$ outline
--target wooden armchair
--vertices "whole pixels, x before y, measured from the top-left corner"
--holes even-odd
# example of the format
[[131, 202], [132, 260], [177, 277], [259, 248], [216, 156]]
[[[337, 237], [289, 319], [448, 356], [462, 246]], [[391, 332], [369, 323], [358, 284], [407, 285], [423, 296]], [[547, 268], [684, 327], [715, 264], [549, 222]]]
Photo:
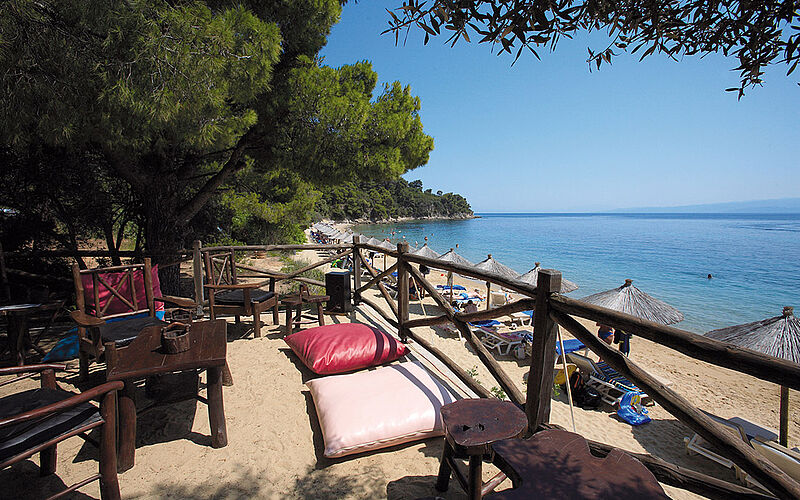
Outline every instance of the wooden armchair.
[[156, 316], [156, 302], [169, 303], [181, 308], [193, 308], [197, 305], [190, 299], [161, 295], [158, 279], [157, 268], [151, 267], [150, 258], [145, 258], [144, 263], [82, 270], [75, 263], [72, 269], [75, 288], [77, 309], [71, 313], [71, 317], [78, 325], [80, 369], [80, 376], [83, 380], [87, 376], [90, 359], [102, 360], [105, 342], [113, 342], [120, 346], [127, 345], [147, 326], [167, 324]]
[[[45, 364], [20, 367], [0, 368], [0, 375], [22, 375], [1, 384], [6, 385], [32, 376], [37, 373], [41, 373], [41, 388], [19, 392], [0, 398], [0, 469], [9, 467], [36, 454], [40, 453], [40, 475], [45, 476], [56, 472], [57, 443], [78, 435], [91, 442], [86, 433], [95, 427], [100, 429], [99, 473], [75, 484], [51, 498], [55, 498], [67, 494], [95, 480], [100, 479], [101, 499], [106, 500], [118, 500], [120, 495], [117, 473], [116, 438], [116, 394], [123, 386], [122, 382], [109, 382], [78, 394], [71, 393], [58, 388], [55, 377], [55, 370], [64, 370], [64, 365]], [[96, 399], [100, 400], [99, 408], [91, 401]]]
[[[240, 315], [253, 316], [254, 337], [260, 337], [261, 321], [260, 314], [272, 308], [273, 316], [273, 324], [279, 324], [278, 308], [279, 302], [275, 288], [277, 280], [273, 277], [256, 283], [245, 283], [239, 282], [234, 249], [223, 251], [202, 251], [205, 271], [205, 288], [210, 290], [209, 297], [209, 310], [212, 321], [220, 314], [235, 315], [238, 323]], [[261, 289], [268, 284], [268, 290]]]

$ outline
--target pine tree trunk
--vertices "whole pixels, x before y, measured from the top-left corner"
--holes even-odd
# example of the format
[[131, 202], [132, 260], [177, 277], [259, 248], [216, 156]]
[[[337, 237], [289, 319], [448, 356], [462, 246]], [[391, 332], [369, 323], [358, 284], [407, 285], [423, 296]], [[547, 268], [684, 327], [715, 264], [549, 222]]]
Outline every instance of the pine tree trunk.
[[184, 248], [184, 238], [187, 228], [177, 226], [178, 196], [175, 189], [177, 179], [162, 179], [158, 186], [154, 185], [145, 208], [145, 224], [144, 229], [145, 253], [152, 256], [152, 263], [159, 266], [159, 277], [162, 294], [181, 296], [180, 281], [180, 266], [175, 265], [164, 268], [164, 264], [172, 264], [180, 260], [180, 250]]

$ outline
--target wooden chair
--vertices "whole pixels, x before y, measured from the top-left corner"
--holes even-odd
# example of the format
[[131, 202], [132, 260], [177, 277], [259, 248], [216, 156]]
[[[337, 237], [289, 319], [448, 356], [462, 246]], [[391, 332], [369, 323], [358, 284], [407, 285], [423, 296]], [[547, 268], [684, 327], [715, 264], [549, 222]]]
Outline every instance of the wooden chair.
[[[273, 323], [277, 325], [279, 321], [278, 310], [279, 300], [275, 289], [276, 283], [275, 277], [255, 283], [245, 283], [239, 282], [234, 249], [223, 251], [202, 251], [205, 271], [204, 282], [204, 287], [210, 290], [209, 297], [209, 311], [212, 321], [220, 314], [236, 315], [237, 324], [241, 315], [253, 316], [254, 336], [260, 338], [261, 322], [260, 314], [272, 308], [273, 316]], [[269, 286], [268, 290], [261, 289], [265, 284]]]
[[[41, 388], [19, 392], [0, 398], [0, 469], [11, 466], [36, 454], [40, 453], [40, 475], [45, 476], [56, 472], [57, 443], [78, 435], [88, 440], [85, 433], [99, 427], [100, 435], [99, 473], [75, 484], [52, 498], [67, 494], [94, 480], [100, 479], [101, 499], [106, 500], [118, 500], [120, 495], [117, 473], [116, 438], [116, 394], [123, 386], [122, 382], [109, 382], [78, 394], [71, 393], [58, 388], [55, 377], [55, 370], [64, 370], [64, 365], [29, 365], [24, 367], [0, 368], [0, 376], [18, 375], [18, 377], [4, 382], [0, 386], [28, 378], [37, 373], [41, 373]], [[100, 408], [91, 403], [93, 399], [100, 399]]]
[[150, 258], [145, 258], [144, 263], [82, 270], [75, 263], [72, 268], [75, 289], [77, 309], [71, 313], [71, 317], [78, 325], [80, 369], [81, 380], [88, 375], [88, 368], [91, 357], [100, 362], [103, 357], [105, 342], [113, 342], [121, 346], [130, 342], [147, 326], [167, 324], [156, 317], [155, 302], [159, 301], [173, 304], [182, 308], [195, 308], [194, 300], [161, 295], [159, 286], [154, 284], [153, 277], [157, 270], [151, 267]]
[[[299, 293], [287, 296], [280, 299], [280, 303], [285, 306], [286, 316], [286, 335], [292, 334], [295, 326], [301, 326], [303, 322], [302, 308], [304, 304], [315, 305], [317, 313], [316, 319], [320, 327], [325, 325], [324, 313], [322, 303], [330, 301], [330, 296], [326, 295], [311, 295], [308, 287], [305, 283], [301, 283]], [[297, 312], [293, 319], [293, 308]]]

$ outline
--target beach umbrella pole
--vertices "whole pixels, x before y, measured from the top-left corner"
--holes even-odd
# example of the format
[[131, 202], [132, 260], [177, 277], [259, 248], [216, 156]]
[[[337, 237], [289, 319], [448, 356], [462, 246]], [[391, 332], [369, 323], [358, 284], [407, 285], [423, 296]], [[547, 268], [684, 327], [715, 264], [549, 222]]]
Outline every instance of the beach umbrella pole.
[[788, 425], [789, 403], [789, 390], [787, 387], [781, 386], [780, 391], [780, 420], [779, 441], [781, 445], [785, 447], [788, 446]]
[[573, 432], [577, 433], [575, 421], [573, 405], [573, 401], [571, 393], [571, 387], [565, 354], [565, 351], [562, 336], [559, 327], [558, 332], [558, 339], [560, 344], [562, 365], [563, 367], [567, 391], [568, 400], [570, 411], [571, 418], [572, 422]]

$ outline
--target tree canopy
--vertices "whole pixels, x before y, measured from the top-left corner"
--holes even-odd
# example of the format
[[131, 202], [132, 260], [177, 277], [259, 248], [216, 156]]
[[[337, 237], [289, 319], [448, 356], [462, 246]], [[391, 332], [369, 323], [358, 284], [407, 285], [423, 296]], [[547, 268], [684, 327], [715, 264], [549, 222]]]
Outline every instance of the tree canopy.
[[56, 0], [11, 0], [0, 3], [0, 151], [5, 167], [0, 175], [3, 204], [40, 221], [40, 226], [50, 228], [51, 240], [75, 249], [79, 238], [96, 235], [105, 239], [110, 249], [117, 248], [123, 235], [140, 234], [141, 243], [150, 254], [170, 255], [194, 238], [257, 229], [297, 239], [297, 224], [307, 219], [319, 195], [312, 186], [355, 179], [392, 178], [426, 163], [434, 141], [422, 131], [419, 99], [397, 81], [375, 95], [377, 76], [367, 61], [332, 69], [322, 64], [317, 55], [342, 10], [338, 0], [227, 1], [223, 0], [140, 0], [135, 2]]
[[443, 218], [470, 217], [473, 213], [467, 200], [459, 194], [438, 192], [434, 195], [431, 189], [423, 191], [422, 181], [417, 180], [408, 182], [401, 178], [396, 180], [347, 182], [323, 188], [320, 201], [316, 204], [316, 212], [322, 217], [340, 220], [362, 220], [379, 221], [406, 217], [411, 218], [439, 217]]
[[393, 32], [397, 42], [402, 31], [415, 27], [425, 31], [424, 43], [433, 37], [449, 33], [448, 41], [454, 45], [461, 39], [470, 42], [474, 36], [477, 41], [499, 47], [499, 52], [513, 54], [516, 60], [526, 49], [538, 58], [538, 51], [547, 48], [554, 50], [561, 36], [570, 38], [580, 31], [605, 31], [609, 38], [608, 46], [598, 49], [589, 49], [588, 62], [598, 68], [623, 51], [641, 52], [643, 58], [657, 52], [675, 59], [683, 55], [718, 53], [737, 58], [741, 81], [740, 87], [726, 90], [737, 91], [742, 96], [745, 88], [761, 84], [765, 68], [772, 64], [786, 64], [790, 75], [800, 61], [800, 26], [794, 24], [800, 15], [800, 2], [796, 0], [774, 0], [759, 2], [687, 0], [645, 0], [630, 2], [607, 2], [592, 0], [531, 1], [527, 0], [405, 0], [394, 11], [388, 10], [390, 27], [385, 32]]

